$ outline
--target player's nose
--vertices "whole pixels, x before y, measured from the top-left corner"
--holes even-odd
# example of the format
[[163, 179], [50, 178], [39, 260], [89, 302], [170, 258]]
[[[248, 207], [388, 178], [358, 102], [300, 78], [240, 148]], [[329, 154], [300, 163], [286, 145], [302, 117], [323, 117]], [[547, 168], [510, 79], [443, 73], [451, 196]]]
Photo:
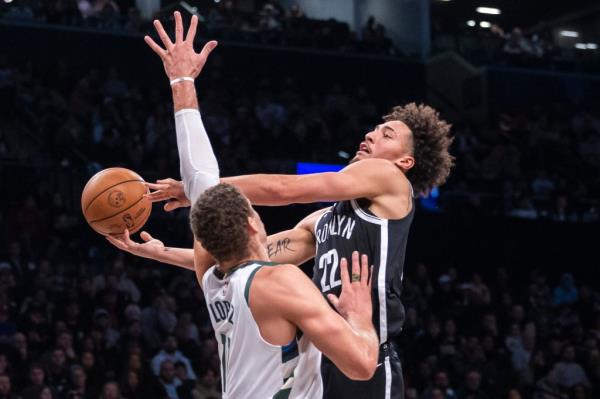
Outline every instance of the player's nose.
[[370, 142], [368, 143], [373, 143], [374, 141], [374, 136], [375, 132], [373, 131], [371, 131], [366, 134], [365, 135], [365, 141]]

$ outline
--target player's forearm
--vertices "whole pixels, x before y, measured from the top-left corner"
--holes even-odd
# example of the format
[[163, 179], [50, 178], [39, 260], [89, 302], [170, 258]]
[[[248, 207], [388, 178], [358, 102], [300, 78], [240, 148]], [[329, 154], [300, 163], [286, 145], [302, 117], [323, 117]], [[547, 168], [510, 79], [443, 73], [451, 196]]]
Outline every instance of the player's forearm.
[[314, 237], [309, 231], [296, 228], [272, 235], [267, 238], [267, 249], [270, 260], [275, 263], [300, 265], [305, 262], [314, 257], [315, 250]]
[[208, 188], [219, 183], [219, 166], [201, 118], [196, 97], [196, 93], [193, 82], [183, 81], [173, 85], [173, 97], [175, 113], [175, 126], [177, 138], [177, 144], [180, 162], [180, 172], [184, 187], [185, 194], [192, 204]]
[[172, 86], [172, 93], [174, 109], [174, 112], [177, 112], [183, 109], [199, 109], [196, 90], [193, 81], [182, 81], [182, 82], [176, 83]]
[[286, 192], [286, 186], [290, 180], [297, 177], [290, 175], [254, 174], [223, 178], [222, 177], [221, 182], [230, 184], [236, 187], [249, 199], [252, 204], [270, 206], [287, 205], [293, 203], [290, 199], [289, 192]]
[[165, 248], [148, 257], [148, 258], [164, 263], [184, 268], [190, 270], [194, 271], [194, 253], [193, 249], [183, 248], [165, 247]]

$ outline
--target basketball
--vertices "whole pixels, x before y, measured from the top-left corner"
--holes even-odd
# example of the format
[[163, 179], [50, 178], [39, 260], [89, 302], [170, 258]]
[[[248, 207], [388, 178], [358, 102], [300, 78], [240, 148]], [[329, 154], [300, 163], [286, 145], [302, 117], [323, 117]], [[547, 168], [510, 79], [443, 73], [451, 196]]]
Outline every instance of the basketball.
[[141, 229], [146, 222], [151, 212], [152, 205], [149, 200], [143, 197], [148, 191], [143, 178], [136, 173], [128, 169], [115, 167], [102, 170], [96, 174], [88, 181], [83, 190], [81, 200], [82, 212], [89, 225], [97, 232], [103, 235], [121, 235], [127, 227], [130, 233], [134, 233]]

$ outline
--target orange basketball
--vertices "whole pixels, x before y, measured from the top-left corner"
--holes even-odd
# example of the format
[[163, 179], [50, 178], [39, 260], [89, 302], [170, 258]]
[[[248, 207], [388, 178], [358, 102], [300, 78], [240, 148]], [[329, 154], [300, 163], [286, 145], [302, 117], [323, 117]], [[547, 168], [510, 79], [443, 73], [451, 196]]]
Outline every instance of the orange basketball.
[[148, 191], [143, 179], [136, 173], [128, 169], [115, 167], [102, 170], [96, 174], [88, 181], [83, 190], [81, 200], [82, 211], [87, 222], [94, 230], [103, 235], [121, 235], [126, 228], [132, 233], [136, 232], [143, 227], [149, 217], [152, 206], [149, 200], [143, 197]]

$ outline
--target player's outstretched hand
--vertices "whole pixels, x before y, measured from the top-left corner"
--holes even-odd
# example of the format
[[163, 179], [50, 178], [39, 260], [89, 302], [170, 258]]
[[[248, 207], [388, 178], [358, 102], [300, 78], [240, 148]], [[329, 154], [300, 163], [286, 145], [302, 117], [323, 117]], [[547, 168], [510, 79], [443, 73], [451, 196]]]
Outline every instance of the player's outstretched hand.
[[171, 178], [166, 178], [168, 179], [157, 180], [156, 183], [145, 183], [150, 189], [155, 190], [150, 193], [145, 195], [146, 198], [152, 202], [156, 202], [167, 201], [164, 206], [165, 211], [169, 212], [182, 207], [188, 207], [192, 205], [186, 196], [184, 190], [183, 182], [175, 180]]
[[182, 77], [189, 77], [196, 78], [202, 70], [206, 62], [209, 55], [217, 45], [217, 41], [210, 41], [206, 43], [200, 53], [196, 53], [193, 47], [194, 40], [198, 23], [198, 18], [196, 15], [192, 16], [191, 22], [185, 38], [183, 37], [184, 31], [181, 13], [175, 10], [174, 14], [175, 24], [175, 42], [172, 42], [159, 20], [153, 20], [154, 26], [165, 48], [163, 48], [154, 41], [148, 34], [143, 38], [150, 48], [161, 58], [166, 74], [170, 80]]
[[346, 259], [342, 258], [340, 265], [340, 272], [342, 284], [342, 291], [339, 297], [329, 293], [328, 298], [340, 315], [345, 318], [348, 322], [371, 323], [372, 317], [371, 284], [372, 276], [370, 276], [372, 269], [368, 264], [368, 255], [359, 256], [359, 252], [353, 251], [352, 258], [351, 276], [349, 276], [348, 263]]
[[150, 259], [157, 259], [159, 254], [165, 250], [165, 247], [162, 241], [154, 238], [147, 232], [143, 231], [140, 235], [143, 241], [142, 243], [133, 242], [130, 237], [129, 232], [126, 228], [123, 235], [119, 236], [106, 236], [106, 239], [112, 244], [118, 248], [134, 255]]

